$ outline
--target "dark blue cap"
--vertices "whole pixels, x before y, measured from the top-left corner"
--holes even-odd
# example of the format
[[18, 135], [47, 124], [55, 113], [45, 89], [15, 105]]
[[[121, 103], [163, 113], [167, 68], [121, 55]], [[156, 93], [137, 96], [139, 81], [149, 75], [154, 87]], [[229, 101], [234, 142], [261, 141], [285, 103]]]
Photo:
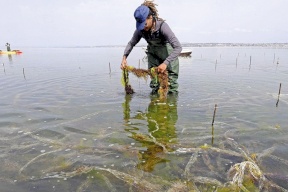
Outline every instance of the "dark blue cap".
[[148, 7], [143, 5], [140, 6], [135, 10], [134, 15], [136, 22], [136, 29], [140, 31], [144, 29], [145, 23], [150, 11]]

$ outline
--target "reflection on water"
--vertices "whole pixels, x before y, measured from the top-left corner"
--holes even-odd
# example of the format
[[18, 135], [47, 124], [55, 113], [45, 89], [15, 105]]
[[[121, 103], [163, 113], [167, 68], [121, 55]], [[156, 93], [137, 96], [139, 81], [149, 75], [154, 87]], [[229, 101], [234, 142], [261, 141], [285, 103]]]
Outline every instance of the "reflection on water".
[[8, 54], [9, 62], [12, 63], [13, 63], [12, 56], [11, 54]]
[[131, 133], [131, 138], [141, 143], [144, 149], [139, 151], [139, 162], [136, 166], [140, 169], [149, 172], [153, 171], [156, 164], [162, 163], [166, 162], [165, 155], [168, 152], [174, 151], [171, 146], [177, 143], [177, 137], [175, 127], [178, 118], [177, 109], [177, 95], [168, 95], [166, 100], [160, 101], [158, 97], [151, 95], [150, 98], [151, 100], [148, 106], [147, 111], [142, 112], [138, 112], [138, 114], [133, 117], [130, 116], [130, 103], [133, 96], [127, 94], [125, 98], [125, 103], [123, 103], [123, 108], [124, 118], [125, 122], [129, 122], [132, 119], [145, 119], [147, 123], [148, 134], [144, 134], [136, 130], [131, 129], [129, 126], [125, 129]]

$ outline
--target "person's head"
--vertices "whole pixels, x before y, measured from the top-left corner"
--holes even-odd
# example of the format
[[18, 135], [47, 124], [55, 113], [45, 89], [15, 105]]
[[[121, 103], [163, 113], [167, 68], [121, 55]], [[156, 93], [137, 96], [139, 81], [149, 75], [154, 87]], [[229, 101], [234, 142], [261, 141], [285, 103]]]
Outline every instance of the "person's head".
[[153, 23], [153, 16], [155, 15], [149, 7], [144, 5], [141, 5], [135, 10], [134, 15], [136, 22], [136, 29], [140, 31], [145, 30], [145, 31], [149, 31], [152, 27]]
[[140, 6], [135, 10], [134, 15], [134, 16], [136, 20], [136, 29], [140, 31], [143, 30], [148, 31], [152, 28], [153, 24], [156, 20], [164, 20], [158, 17], [158, 11], [156, 7], [158, 5], [154, 3], [154, 0], [144, 0], [144, 1], [141, 6]]

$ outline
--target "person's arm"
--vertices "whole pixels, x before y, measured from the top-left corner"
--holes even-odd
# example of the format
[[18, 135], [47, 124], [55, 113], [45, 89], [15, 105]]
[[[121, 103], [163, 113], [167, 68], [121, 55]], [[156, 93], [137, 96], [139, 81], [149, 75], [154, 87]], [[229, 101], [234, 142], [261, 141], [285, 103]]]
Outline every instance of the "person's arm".
[[162, 23], [161, 32], [170, 45], [172, 46], [173, 50], [169, 56], [167, 57], [163, 63], [165, 63], [167, 65], [171, 63], [173, 61], [178, 57], [182, 50], [182, 47], [178, 39], [170, 28], [166, 22]]
[[172, 46], [173, 50], [170, 54], [164, 61], [163, 63], [158, 66], [158, 72], [162, 73], [166, 70], [167, 66], [168, 65], [178, 57], [182, 50], [182, 47], [179, 41], [175, 35], [166, 22], [162, 23], [161, 32], [170, 45]]
[[142, 37], [142, 35], [140, 31], [136, 30], [135, 31], [132, 37], [132, 38], [128, 43], [124, 51], [124, 55], [123, 56], [121, 65], [121, 69], [125, 68], [127, 65], [127, 58], [135, 45], [139, 42]]

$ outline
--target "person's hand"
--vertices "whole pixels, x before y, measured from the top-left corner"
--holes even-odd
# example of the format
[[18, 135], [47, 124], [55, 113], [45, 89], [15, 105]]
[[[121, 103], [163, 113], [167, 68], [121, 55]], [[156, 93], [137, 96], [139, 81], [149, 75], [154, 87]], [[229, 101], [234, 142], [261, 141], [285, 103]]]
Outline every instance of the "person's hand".
[[127, 63], [126, 56], [123, 56], [123, 57], [120, 68], [123, 70], [124, 69], [127, 67]]
[[158, 68], [158, 73], [164, 73], [165, 69], [166, 71], [167, 65], [164, 63], [163, 63], [159, 65]]

